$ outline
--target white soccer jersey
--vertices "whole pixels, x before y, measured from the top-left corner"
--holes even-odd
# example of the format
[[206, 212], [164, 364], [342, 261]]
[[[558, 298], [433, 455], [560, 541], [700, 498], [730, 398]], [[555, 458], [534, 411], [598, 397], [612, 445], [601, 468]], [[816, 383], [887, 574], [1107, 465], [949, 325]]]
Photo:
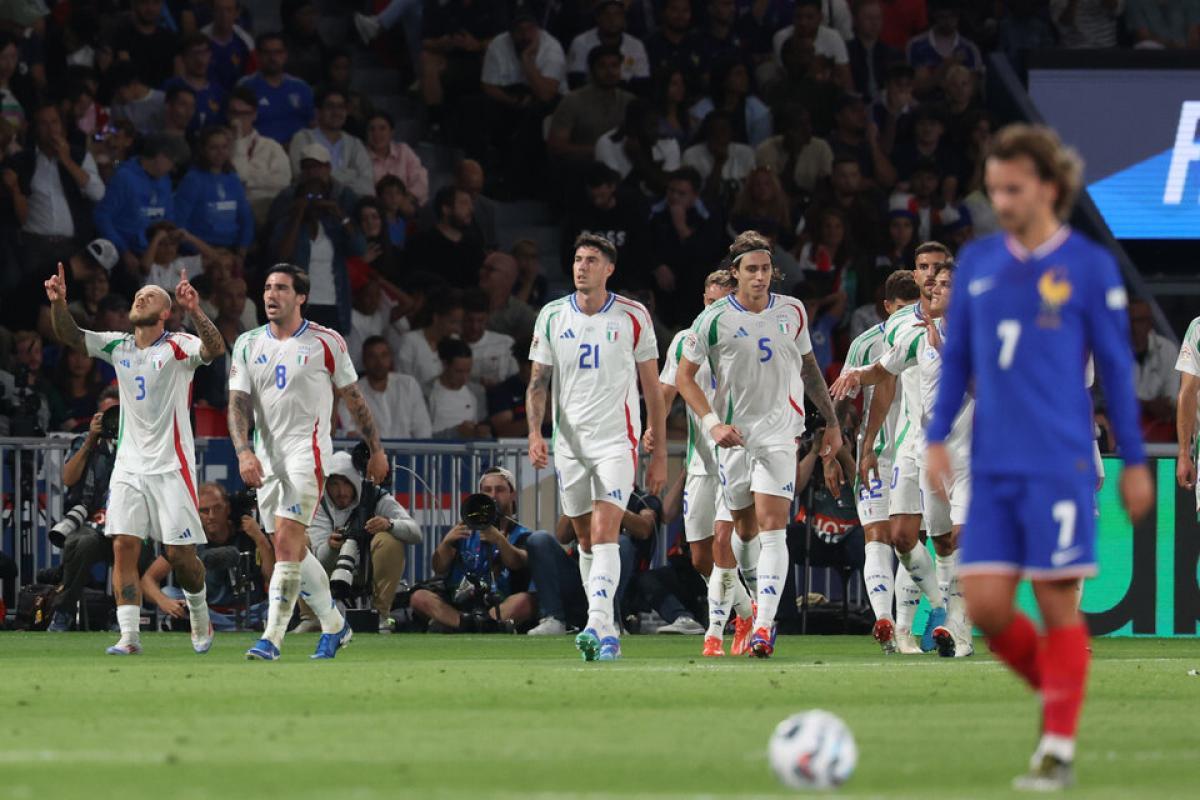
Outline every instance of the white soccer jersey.
[[[1176, 363], [1175, 369], [1180, 372], [1200, 377], [1200, 317], [1196, 317], [1189, 325], [1184, 337]], [[1193, 454], [1194, 459], [1200, 452], [1200, 437], [1198, 437]], [[1198, 505], [1200, 505], [1200, 485], [1197, 489]], [[1198, 409], [1198, 425], [1200, 425], [1200, 409]]]
[[[924, 336], [920, 350], [918, 369], [920, 380], [922, 402], [921, 413], [921, 428], [923, 431], [931, 418], [940, 380], [941, 368], [941, 358], [940, 351], [932, 346]], [[973, 421], [974, 401], [972, 396], [968, 394], [953, 423], [950, 435], [946, 439], [945, 444], [952, 454], [957, 469], [969, 463]], [[938, 320], [938, 329], [944, 340], [944, 320]], [[919, 454], [922, 465], [924, 455], [923, 451]]]
[[914, 304], [894, 313], [885, 324], [885, 343], [887, 348], [879, 362], [890, 374], [899, 376], [899, 390], [897, 400], [899, 404], [899, 413], [894, 441], [895, 457], [899, 458], [902, 452], [909, 456], [919, 458], [923, 451], [924, 439], [921, 421], [922, 402], [920, 376], [917, 369], [919, 352], [925, 341], [925, 318], [920, 314], [919, 304]]
[[149, 347], [139, 350], [131, 333], [83, 331], [86, 349], [89, 355], [112, 364], [118, 380], [120, 400], [120, 429], [114, 469], [140, 475], [160, 474], [182, 470], [189, 490], [195, 496], [195, 447], [190, 419], [191, 385], [195, 369], [202, 364], [200, 338], [190, 334], [165, 332]]
[[757, 313], [747, 310], [733, 294], [715, 302], [699, 315], [684, 341], [683, 357], [696, 364], [709, 364], [716, 376], [716, 403], [713, 411], [727, 424], [735, 425], [741, 432], [748, 449], [793, 444], [803, 417], [803, 384], [799, 377], [802, 357], [812, 351], [806, 313], [801, 301], [771, 293], [766, 309]]
[[[851, 344], [842, 372], [870, 367], [880, 359], [886, 350], [885, 341], [885, 325], [881, 323], [862, 332]], [[875, 442], [874, 451], [878, 457], [890, 461], [893, 457], [893, 437], [900, 414], [900, 403], [893, 402], [888, 411]], [[863, 396], [863, 415], [865, 420], [872, 401], [875, 386], [863, 386], [862, 390]], [[862, 449], [862, 438], [866, 427], [864, 423], [859, 430], [858, 439], [860, 456]], [[852, 396], [858, 395], [856, 390]]]
[[[688, 435], [685, 467], [688, 475], [718, 475], [718, 470], [715, 453], [715, 445], [707, 431], [702, 429], [699, 419], [691, 409], [685, 405], [688, 425]], [[684, 340], [689, 332], [685, 329], [676, 334], [671, 343], [660, 377], [660, 382], [665, 385], [677, 386], [676, 379], [679, 362], [683, 355]], [[702, 389], [709, 404], [715, 407], [715, 393], [716, 383], [708, 363], [704, 362], [700, 364], [695, 376], [696, 383]]]
[[247, 392], [254, 400], [255, 451], [266, 473], [283, 469], [289, 454], [310, 454], [317, 466], [327, 463], [332, 450], [330, 429], [334, 387], [341, 389], [355, 382], [357, 377], [343, 339], [337, 332], [305, 320], [292, 336], [284, 340], [275, 339], [267, 325], [242, 334], [235, 342], [229, 380], [229, 390]]
[[639, 405], [637, 363], [657, 361], [658, 348], [650, 316], [643, 305], [612, 293], [599, 311], [589, 316], [580, 310], [573, 294], [543, 306], [536, 322], [530, 355], [532, 361], [552, 367], [554, 436], [554, 451], [570, 457], [596, 457], [636, 449], [641, 433]]

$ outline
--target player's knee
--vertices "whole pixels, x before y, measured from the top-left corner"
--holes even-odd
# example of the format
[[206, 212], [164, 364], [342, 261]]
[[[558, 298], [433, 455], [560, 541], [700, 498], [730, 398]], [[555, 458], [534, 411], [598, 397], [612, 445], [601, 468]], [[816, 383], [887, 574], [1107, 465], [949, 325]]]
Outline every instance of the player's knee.
[[969, 618], [984, 634], [990, 636], [995, 635], [1004, 630], [1011, 621], [1014, 613], [1011, 605], [998, 599], [991, 593], [972, 591], [964, 585], [964, 597]]
[[190, 564], [196, 557], [195, 545], [166, 545], [164, 548], [164, 556], [173, 567]]
[[119, 535], [113, 538], [113, 551], [115, 559], [123, 561], [130, 559], [136, 560], [140, 555], [142, 547], [142, 541], [136, 537]]
[[694, 569], [703, 576], [707, 576], [711, 573], [713, 565], [713, 557], [709, 548], [704, 548], [697, 546], [701, 543], [694, 543], [690, 552], [691, 562]]
[[952, 554], [955, 550], [953, 537], [951, 532], [940, 536], [933, 537], [934, 548], [935, 552], [938, 557], [946, 557]]

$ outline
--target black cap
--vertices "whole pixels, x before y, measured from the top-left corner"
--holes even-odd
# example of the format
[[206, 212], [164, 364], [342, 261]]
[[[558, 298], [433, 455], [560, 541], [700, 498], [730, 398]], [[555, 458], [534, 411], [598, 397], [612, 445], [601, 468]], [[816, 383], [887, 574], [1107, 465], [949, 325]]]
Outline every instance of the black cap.
[[857, 105], [864, 105], [865, 102], [861, 94], [853, 92], [844, 92], [834, 101], [834, 112], [839, 113], [846, 108]]

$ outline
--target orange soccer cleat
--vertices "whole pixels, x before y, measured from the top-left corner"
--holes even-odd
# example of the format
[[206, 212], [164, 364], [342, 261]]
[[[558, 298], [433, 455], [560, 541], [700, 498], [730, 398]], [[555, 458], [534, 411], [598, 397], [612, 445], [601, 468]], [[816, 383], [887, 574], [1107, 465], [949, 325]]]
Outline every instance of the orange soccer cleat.
[[[734, 656], [744, 655], [747, 651], [749, 639], [753, 631], [753, 627], [754, 617], [744, 618], [740, 616], [735, 616], [734, 623], [735, 632], [730, 654]], [[756, 605], [752, 613], [756, 615]]]
[[774, 630], [764, 627], [756, 629], [751, 638], [749, 646], [749, 651], [751, 656], [762, 659], [770, 658], [773, 653], [774, 647]]
[[725, 656], [722, 640], [714, 636], [707, 636], [704, 640], [702, 656], [707, 657], [721, 657]]

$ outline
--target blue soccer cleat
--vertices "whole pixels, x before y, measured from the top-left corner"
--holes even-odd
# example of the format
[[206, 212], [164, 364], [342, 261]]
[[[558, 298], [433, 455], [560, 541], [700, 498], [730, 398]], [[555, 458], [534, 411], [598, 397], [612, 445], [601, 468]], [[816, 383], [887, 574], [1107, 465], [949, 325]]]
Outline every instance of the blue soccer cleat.
[[109, 655], [120, 656], [138, 655], [143, 651], [139, 643], [129, 642], [131, 643], [121, 643], [108, 647], [105, 652]]
[[321, 634], [315, 653], [309, 658], [314, 659], [333, 659], [339, 649], [349, 644], [353, 635], [349, 622], [345, 621], [341, 631], [335, 634]]
[[618, 637], [614, 636], [606, 636], [600, 642], [600, 648], [595, 660], [602, 661], [614, 661], [619, 659], [621, 655], [620, 641]]
[[584, 661], [593, 661], [597, 659], [601, 644], [599, 638], [595, 629], [589, 627], [579, 633], [575, 639], [575, 646], [580, 652]]
[[921, 639], [921, 647], [922, 651], [927, 653], [933, 651], [937, 646], [934, 635], [935, 629], [940, 628], [944, 628], [947, 620], [947, 612], [944, 606], [931, 610]]
[[278, 660], [281, 656], [279, 649], [268, 639], [264, 638], [259, 640], [245, 653], [248, 660], [254, 660], [271, 661]]

